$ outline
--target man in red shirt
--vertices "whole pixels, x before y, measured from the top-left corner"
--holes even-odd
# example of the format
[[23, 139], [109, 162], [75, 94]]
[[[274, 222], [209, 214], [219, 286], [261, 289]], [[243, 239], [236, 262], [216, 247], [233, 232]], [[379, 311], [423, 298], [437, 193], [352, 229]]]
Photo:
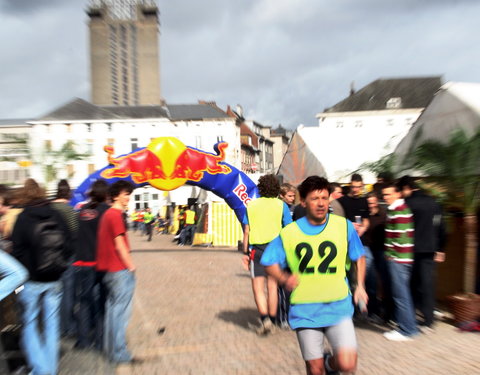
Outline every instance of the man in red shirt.
[[99, 226], [97, 240], [97, 270], [105, 273], [103, 281], [107, 291], [107, 298], [105, 308], [105, 315], [103, 349], [109, 360], [115, 363], [128, 363], [134, 360], [127, 348], [126, 339], [126, 332], [129, 319], [131, 315], [133, 293], [135, 288], [135, 267], [130, 253], [130, 249], [124, 217], [124, 212], [127, 207], [133, 188], [132, 184], [126, 181], [120, 180], [110, 186], [110, 194], [113, 204], [102, 216]]

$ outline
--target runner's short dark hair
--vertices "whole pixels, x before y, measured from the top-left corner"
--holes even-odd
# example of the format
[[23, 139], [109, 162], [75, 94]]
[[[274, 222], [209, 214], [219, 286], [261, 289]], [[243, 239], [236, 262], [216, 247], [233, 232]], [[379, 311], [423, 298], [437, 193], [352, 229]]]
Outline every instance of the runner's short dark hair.
[[308, 176], [298, 187], [299, 194], [302, 199], [305, 199], [308, 194], [313, 191], [322, 190], [327, 190], [330, 195], [331, 191], [331, 186], [327, 179], [319, 176]]
[[272, 174], [268, 174], [260, 177], [257, 186], [261, 197], [265, 197], [269, 198], [278, 197], [280, 190], [280, 185], [276, 177]]

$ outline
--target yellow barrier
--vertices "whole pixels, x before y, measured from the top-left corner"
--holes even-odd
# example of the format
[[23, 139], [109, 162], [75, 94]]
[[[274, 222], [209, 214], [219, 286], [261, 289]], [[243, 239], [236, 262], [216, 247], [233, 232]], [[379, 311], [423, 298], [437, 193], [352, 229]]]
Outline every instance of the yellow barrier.
[[243, 233], [242, 228], [233, 210], [224, 202], [210, 202], [211, 227], [208, 232], [212, 234], [212, 242], [213, 246], [228, 246], [237, 247], [238, 241], [243, 239]]

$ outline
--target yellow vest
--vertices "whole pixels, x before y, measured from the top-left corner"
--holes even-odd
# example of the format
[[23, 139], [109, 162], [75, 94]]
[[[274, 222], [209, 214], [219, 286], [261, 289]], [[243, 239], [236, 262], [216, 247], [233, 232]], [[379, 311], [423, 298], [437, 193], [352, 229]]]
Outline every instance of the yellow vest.
[[291, 304], [324, 303], [341, 300], [348, 296], [349, 289], [345, 279], [346, 275], [346, 261], [348, 252], [347, 223], [345, 218], [330, 214], [327, 223], [322, 232], [316, 235], [307, 235], [301, 230], [296, 222], [289, 224], [280, 233], [286, 254], [287, 262], [292, 272], [299, 277], [299, 284], [291, 295]]
[[269, 198], [261, 197], [249, 202], [247, 208], [247, 213], [250, 231], [249, 234], [249, 244], [263, 244], [268, 243], [278, 236], [282, 228], [284, 202], [277, 198]]
[[185, 222], [188, 226], [189, 225], [195, 224], [195, 211], [191, 210], [187, 210], [186, 213], [186, 217]]

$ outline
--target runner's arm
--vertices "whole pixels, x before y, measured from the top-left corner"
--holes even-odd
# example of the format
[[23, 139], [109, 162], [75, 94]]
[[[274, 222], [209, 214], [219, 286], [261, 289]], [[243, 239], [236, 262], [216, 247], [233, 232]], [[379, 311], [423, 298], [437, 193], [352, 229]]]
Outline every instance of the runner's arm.
[[368, 296], [365, 290], [365, 284], [366, 262], [366, 256], [362, 256], [356, 261], [357, 265], [357, 276], [358, 284], [355, 290], [354, 295], [354, 300], [355, 304], [358, 304], [360, 300], [364, 301], [366, 305], [368, 301]]
[[272, 277], [277, 281], [279, 285], [284, 286], [287, 290], [291, 291], [295, 289], [298, 285], [298, 280], [297, 276], [289, 273], [281, 269], [280, 265], [277, 263], [269, 266], [265, 266], [265, 270], [268, 275]]

